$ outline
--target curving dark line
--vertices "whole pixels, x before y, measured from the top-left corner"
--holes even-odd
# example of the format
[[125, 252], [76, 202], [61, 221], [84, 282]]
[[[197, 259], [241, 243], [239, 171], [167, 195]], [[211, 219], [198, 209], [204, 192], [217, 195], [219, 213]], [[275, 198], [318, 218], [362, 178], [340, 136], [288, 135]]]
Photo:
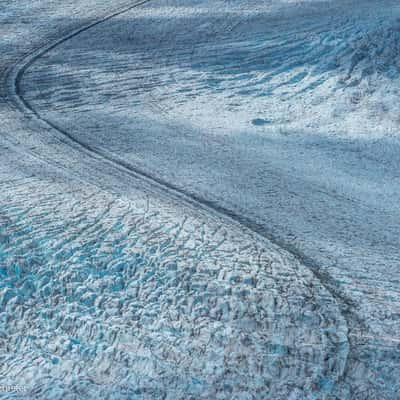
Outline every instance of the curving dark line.
[[[61, 44], [86, 31], [94, 27], [115, 17], [125, 13], [146, 3], [150, 2], [152, 0], [143, 0], [125, 7], [111, 14], [109, 14], [89, 24], [79, 28], [57, 40], [49, 45], [45, 45], [39, 48], [40, 49], [33, 52], [35, 53], [34, 57], [30, 57], [32, 53], [25, 57], [25, 61], [27, 58], [29, 62], [23, 63], [22, 68], [18, 69], [16, 77], [14, 78], [15, 92], [25, 105], [27, 105], [23, 98], [20, 94], [20, 84], [23, 76], [25, 72], [36, 60], [40, 58], [45, 54]], [[30, 109], [32, 108], [28, 107]]]
[[[91, 146], [78, 139], [66, 130], [39, 114], [29, 101], [23, 97], [21, 86], [22, 79], [26, 71], [34, 62], [53, 49], [67, 41], [97, 25], [151, 1], [152, 0], [143, 0], [119, 10], [76, 30], [48, 45], [43, 46], [24, 57], [22, 61], [16, 64], [8, 77], [8, 89], [11, 95], [9, 100], [24, 114], [28, 113], [60, 133], [70, 141], [69, 145], [76, 145], [89, 156], [96, 159], [100, 158], [119, 170], [137, 179], [144, 180], [152, 186], [170, 195], [174, 198], [192, 206], [196, 209], [201, 209], [206, 212], [229, 221], [234, 224], [244, 227], [262, 239], [266, 239], [290, 254], [313, 273], [330, 295], [335, 299], [347, 326], [350, 326], [349, 321], [356, 321], [361, 325], [363, 324], [354, 311], [357, 307], [356, 303], [345, 295], [336, 284], [328, 272], [323, 271], [316, 261], [291, 244], [267, 230], [265, 226], [256, 222], [251, 219], [200, 195], [191, 191], [185, 190], [174, 184], [169, 182], [114, 155], [105, 151]], [[345, 365], [338, 381], [344, 380], [348, 370], [348, 361], [349, 355], [347, 353]], [[347, 333], [347, 341], [349, 345], [349, 353], [352, 351], [351, 341]]]

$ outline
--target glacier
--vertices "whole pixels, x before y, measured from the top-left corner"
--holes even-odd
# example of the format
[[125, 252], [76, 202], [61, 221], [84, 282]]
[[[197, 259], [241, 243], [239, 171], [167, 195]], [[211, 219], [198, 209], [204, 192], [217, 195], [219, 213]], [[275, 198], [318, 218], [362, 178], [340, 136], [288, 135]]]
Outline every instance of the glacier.
[[[397, 371], [400, 365], [399, 238], [399, 140], [400, 4], [391, 0], [224, 1], [164, 0], [132, 2], [26, 0], [1, 3], [0, 172], [0, 398], [77, 399], [314, 399], [398, 399], [400, 388]], [[16, 385], [22, 390], [5, 390]]]

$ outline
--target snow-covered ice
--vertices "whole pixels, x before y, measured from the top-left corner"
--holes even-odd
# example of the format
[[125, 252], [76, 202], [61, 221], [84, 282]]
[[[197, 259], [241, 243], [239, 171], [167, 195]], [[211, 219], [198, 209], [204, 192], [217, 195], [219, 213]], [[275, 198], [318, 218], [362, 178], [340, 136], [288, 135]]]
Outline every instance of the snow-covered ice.
[[[0, 384], [26, 385], [39, 398], [135, 398], [396, 399], [400, 390], [397, 372], [400, 365], [399, 236], [399, 148], [400, 6], [396, 0], [268, 1], [155, 0], [123, 12], [69, 38], [70, 33], [134, 3], [114, 1], [112, 7], [104, 1], [37, 1], [6, 4], [0, 19], [3, 83], [1, 90], [0, 216], [1, 220], [0, 362]], [[25, 398], [27, 393], [8, 393], [8, 398]]]
[[348, 350], [346, 322], [333, 298], [310, 272], [273, 246], [269, 246], [237, 228], [227, 227], [220, 221], [176, 210], [165, 211], [165, 203], [113, 196], [96, 188], [45, 180], [21, 175], [18, 180], [2, 181], [0, 246], [1, 258], [0, 373], [3, 385], [26, 387], [27, 393], [15, 393], [8, 398], [105, 398], [116, 399], [169, 398], [245, 398], [270, 396], [274, 398], [317, 398], [328, 393], [343, 373]]

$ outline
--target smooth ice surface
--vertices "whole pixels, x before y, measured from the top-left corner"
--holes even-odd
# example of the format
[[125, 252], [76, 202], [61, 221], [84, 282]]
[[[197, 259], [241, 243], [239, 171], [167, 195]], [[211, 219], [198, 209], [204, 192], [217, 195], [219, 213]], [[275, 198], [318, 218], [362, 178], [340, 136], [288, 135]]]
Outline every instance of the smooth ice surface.
[[[111, 18], [30, 59], [21, 56], [113, 11], [105, 1], [76, 2], [40, 1], [7, 4], [1, 18], [1, 71], [11, 70], [2, 88], [1, 117], [1, 254], [3, 266], [1, 312], [4, 346], [0, 353], [6, 383], [28, 384], [40, 398], [95, 398], [101, 393], [107, 398], [166, 398], [373, 399], [396, 399], [399, 392], [400, 341], [399, 264], [399, 135], [400, 9], [397, 1], [243, 1], [196, 1], [156, 0]], [[170, 190], [201, 199], [218, 213], [187, 204]], [[137, 175], [138, 170], [168, 187], [170, 194]], [[228, 213], [251, 230], [220, 218]], [[24, 113], [12, 109], [3, 101], [15, 99]], [[254, 230], [273, 240], [276, 246], [250, 232]], [[20, 104], [15, 88], [26, 103]], [[127, 6], [117, 0], [112, 7]]]

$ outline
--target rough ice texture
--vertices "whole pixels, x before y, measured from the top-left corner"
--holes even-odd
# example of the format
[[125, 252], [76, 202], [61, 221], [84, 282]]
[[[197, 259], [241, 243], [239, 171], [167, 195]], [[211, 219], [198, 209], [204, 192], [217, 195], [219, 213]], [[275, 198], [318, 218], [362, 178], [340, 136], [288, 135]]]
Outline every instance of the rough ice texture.
[[119, 399], [166, 398], [170, 399], [209, 398], [325, 398], [343, 372], [348, 348], [345, 322], [335, 301], [308, 270], [267, 244], [235, 228], [227, 227], [220, 221], [174, 211], [167, 213], [154, 204], [117, 197], [98, 190], [78, 188], [22, 176], [17, 182], [2, 182], [0, 246], [1, 265], [0, 312], [0, 372], [2, 384], [26, 386], [29, 393], [11, 395], [7, 398], [102, 398]]
[[[5, 343], [0, 353], [12, 382], [32, 386], [40, 398], [148, 397], [192, 398], [349, 399], [396, 399], [398, 391], [400, 313], [398, 269], [400, 244], [398, 127], [399, 5], [394, 1], [195, 1], [155, 0], [142, 7], [117, 16], [69, 40], [37, 59], [23, 74], [20, 93], [41, 118], [60, 128], [57, 132], [28, 112], [29, 120], [1, 103], [1, 195], [4, 259], [7, 286], [2, 293]], [[111, 10], [109, 2], [91, 1], [13, 3], [1, 17], [1, 72], [34, 47], [53, 40]], [[258, 229], [292, 252], [317, 274], [318, 279], [285, 252], [241, 228], [178, 202], [130, 172], [139, 169], [189, 194], [197, 195], [252, 222]], [[55, 289], [47, 297], [40, 294], [47, 278]], [[47, 307], [55, 310], [53, 319], [37, 314]]]
[[[344, 371], [348, 349], [346, 323], [335, 300], [310, 271], [276, 246], [233, 223], [183, 204], [128, 173], [119, 167], [87, 152], [49, 127], [24, 116], [7, 104], [2, 97], [2, 125], [0, 179], [0, 380], [1, 398], [73, 399], [214, 398], [323, 398], [331, 392]], [[1, 67], [5, 70], [19, 59], [17, 44], [24, 39], [24, 31], [17, 23], [8, 33], [14, 54], [10, 49]], [[61, 5], [41, 3], [41, 10], [29, 8], [35, 18], [25, 20], [27, 31], [52, 35], [49, 27], [34, 25], [41, 13], [58, 11]], [[18, 17], [25, 7], [11, 11], [3, 18]], [[28, 51], [31, 47], [24, 42], [19, 51]], [[8, 96], [7, 89], [4, 85], [1, 95]]]

